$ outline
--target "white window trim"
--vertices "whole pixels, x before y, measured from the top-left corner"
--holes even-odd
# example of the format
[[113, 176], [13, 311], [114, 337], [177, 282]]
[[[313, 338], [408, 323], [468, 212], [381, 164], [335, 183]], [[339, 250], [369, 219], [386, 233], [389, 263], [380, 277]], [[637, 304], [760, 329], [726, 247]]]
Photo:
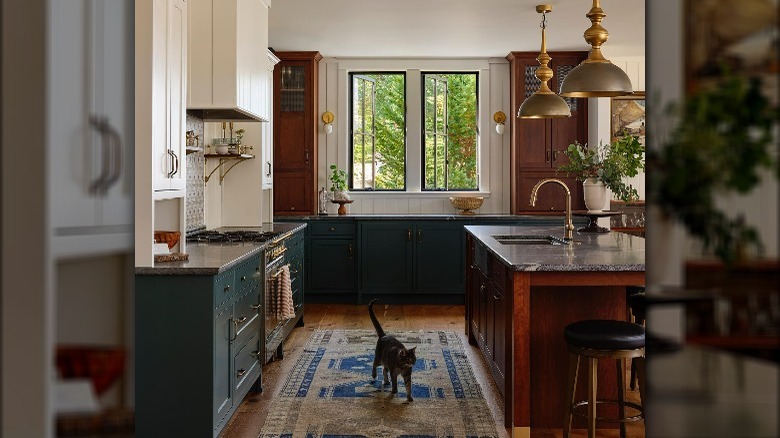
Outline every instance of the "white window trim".
[[[460, 195], [490, 197], [490, 162], [489, 137], [491, 132], [490, 111], [487, 104], [490, 100], [490, 64], [488, 58], [419, 59], [390, 58], [338, 58], [337, 99], [338, 113], [346, 115], [339, 118], [336, 135], [337, 153], [336, 164], [341, 169], [351, 169], [349, 161], [351, 141], [349, 137], [350, 101], [350, 72], [393, 71], [406, 72], [406, 130], [406, 191], [350, 191], [350, 195], [363, 196], [436, 197], [446, 197]], [[421, 71], [478, 72], [478, 158], [478, 191], [422, 191], [422, 143], [421, 132], [422, 126]], [[326, 163], [326, 169], [332, 163]]]

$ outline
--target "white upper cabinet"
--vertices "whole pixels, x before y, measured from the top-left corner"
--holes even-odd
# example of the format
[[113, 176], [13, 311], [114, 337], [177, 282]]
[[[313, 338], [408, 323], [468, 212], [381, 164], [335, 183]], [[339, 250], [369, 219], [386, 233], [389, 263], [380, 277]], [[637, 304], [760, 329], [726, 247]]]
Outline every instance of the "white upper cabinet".
[[185, 137], [186, 109], [185, 105], [187, 76], [187, 3], [183, 0], [154, 0], [153, 26], [152, 93], [152, 152], [153, 184], [156, 198], [183, 197], [186, 186], [186, 148]]
[[133, 13], [132, 4], [127, 2], [107, 2], [99, 0], [75, 0], [67, 2], [50, 2], [47, 58], [47, 97], [48, 101], [46, 123], [49, 148], [49, 184], [52, 237], [52, 252], [56, 257], [87, 256], [126, 251], [133, 249], [133, 186], [134, 152]]
[[[269, 189], [273, 188], [273, 123], [262, 123], [262, 140], [261, 157], [263, 165], [262, 170], [262, 189]], [[280, 60], [268, 49], [266, 58], [268, 63], [266, 65], [267, 73], [264, 86], [266, 99], [265, 103], [266, 107], [266, 111], [270, 119], [273, 112], [273, 73], [274, 67]]]
[[249, 120], [270, 121], [270, 116], [266, 102], [268, 97], [265, 87], [268, 72], [266, 66], [266, 52], [268, 44], [268, 8], [262, 0], [189, 0], [190, 31], [189, 36], [189, 55], [187, 108], [191, 110], [202, 110], [201, 116], [206, 120]]

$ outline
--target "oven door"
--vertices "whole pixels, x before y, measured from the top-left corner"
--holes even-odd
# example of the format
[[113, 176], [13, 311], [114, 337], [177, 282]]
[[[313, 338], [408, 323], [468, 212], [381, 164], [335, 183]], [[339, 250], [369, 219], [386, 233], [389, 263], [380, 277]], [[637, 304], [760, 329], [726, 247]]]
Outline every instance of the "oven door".
[[278, 307], [279, 294], [277, 292], [277, 285], [282, 271], [284, 256], [279, 256], [266, 266], [264, 302], [265, 304], [265, 317], [264, 326], [266, 353], [265, 352], [266, 362], [273, 355], [275, 346], [279, 342], [274, 342], [275, 338], [279, 336], [280, 329], [284, 322], [284, 320], [276, 318], [275, 311]]

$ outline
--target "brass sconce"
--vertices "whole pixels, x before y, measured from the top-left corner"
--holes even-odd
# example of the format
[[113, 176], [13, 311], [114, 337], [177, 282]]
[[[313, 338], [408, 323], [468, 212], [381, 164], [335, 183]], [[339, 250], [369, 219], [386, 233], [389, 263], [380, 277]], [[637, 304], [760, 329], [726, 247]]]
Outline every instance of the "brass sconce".
[[335, 117], [333, 113], [329, 111], [327, 111], [322, 114], [321, 118], [324, 124], [323, 127], [323, 131], [327, 134], [331, 134], [333, 130], [333, 124], [332, 124], [335, 119]]
[[499, 135], [503, 135], [505, 127], [506, 116], [504, 112], [500, 111], [498, 111], [494, 113], [493, 118], [496, 123], [496, 128], [495, 126], [496, 131]]

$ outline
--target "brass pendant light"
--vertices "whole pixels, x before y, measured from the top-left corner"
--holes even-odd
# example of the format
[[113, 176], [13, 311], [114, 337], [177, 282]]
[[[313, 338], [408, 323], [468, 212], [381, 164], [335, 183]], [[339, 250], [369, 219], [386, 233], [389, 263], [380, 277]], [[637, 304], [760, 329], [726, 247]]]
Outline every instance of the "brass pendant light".
[[540, 64], [535, 73], [536, 76], [541, 82], [540, 88], [525, 100], [521, 105], [517, 114], [517, 118], [562, 118], [571, 116], [570, 108], [564, 99], [551, 91], [547, 83], [553, 76], [553, 71], [548, 65], [551, 58], [546, 52], [546, 13], [551, 12], [553, 6], [549, 5], [538, 5], [535, 10], [543, 15], [541, 26], [542, 31], [541, 52], [536, 59]]
[[571, 97], [611, 97], [632, 94], [633, 90], [630, 80], [624, 71], [605, 58], [601, 51], [601, 45], [607, 41], [609, 35], [606, 29], [601, 26], [601, 22], [606, 15], [600, 7], [600, 0], [593, 0], [593, 5], [587, 16], [593, 24], [584, 32], [585, 41], [592, 46], [589, 56], [569, 73], [563, 81], [560, 91], [560, 96]]

